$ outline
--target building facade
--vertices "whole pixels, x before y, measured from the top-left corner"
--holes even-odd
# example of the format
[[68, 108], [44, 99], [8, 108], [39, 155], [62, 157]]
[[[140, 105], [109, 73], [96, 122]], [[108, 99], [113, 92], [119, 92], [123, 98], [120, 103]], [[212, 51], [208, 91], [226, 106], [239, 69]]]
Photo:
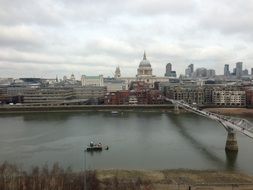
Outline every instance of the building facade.
[[81, 80], [82, 87], [83, 86], [104, 86], [104, 84], [103, 75], [95, 76], [90, 76], [82, 75]]

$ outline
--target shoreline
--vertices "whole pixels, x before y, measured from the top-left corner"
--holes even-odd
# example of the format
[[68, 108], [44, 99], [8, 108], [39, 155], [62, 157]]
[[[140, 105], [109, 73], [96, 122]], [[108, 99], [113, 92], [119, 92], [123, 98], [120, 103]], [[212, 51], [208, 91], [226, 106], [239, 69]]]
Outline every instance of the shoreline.
[[96, 111], [100, 112], [107, 111], [140, 111], [151, 112], [155, 111], [164, 112], [169, 112], [173, 111], [174, 107], [174, 105], [170, 104], [160, 104], [158, 105], [107, 105], [78, 105], [72, 106], [74, 105], [68, 106], [17, 106], [0, 106], [0, 114], [7, 113], [15, 113], [44, 112], [73, 112], [71, 111], [81, 112], [86, 111], [84, 112]]
[[253, 109], [251, 108], [205, 108], [204, 110], [215, 113], [219, 114], [228, 115], [244, 115], [253, 116]]
[[126, 181], [134, 179], [139, 178], [143, 181], [149, 181], [155, 188], [153, 189], [160, 189], [159, 187], [163, 186], [163, 188], [168, 189], [175, 187], [175, 185], [181, 184], [183, 186], [187, 186], [191, 185], [191, 186], [196, 188], [201, 186], [202, 187], [213, 187], [214, 189], [224, 187], [230, 187], [235, 184], [243, 186], [244, 188], [249, 187], [253, 188], [253, 176], [248, 174], [243, 173], [238, 171], [214, 170], [202, 170], [180, 169], [158, 170], [119, 170], [113, 169], [111, 170], [96, 170], [98, 178], [102, 184], [106, 181], [116, 178], [120, 181]]
[[[77, 105], [65, 106], [67, 105], [61, 106], [8, 106], [0, 106], [0, 114], [15, 113], [28, 113], [53, 112], [91, 112], [95, 111], [100, 112], [108, 112], [112, 111], [127, 112], [135, 111], [148, 112], [174, 112], [174, 105], [170, 104], [161, 104], [155, 105], [149, 104], [151, 105]], [[252, 116], [253, 114], [253, 109], [251, 108], [225, 108], [215, 107], [217, 108], [211, 107], [203, 107], [203, 111], [204, 110], [215, 113], [226, 115], [247, 115]], [[182, 110], [179, 111], [184, 113], [188, 111], [181, 109]]]

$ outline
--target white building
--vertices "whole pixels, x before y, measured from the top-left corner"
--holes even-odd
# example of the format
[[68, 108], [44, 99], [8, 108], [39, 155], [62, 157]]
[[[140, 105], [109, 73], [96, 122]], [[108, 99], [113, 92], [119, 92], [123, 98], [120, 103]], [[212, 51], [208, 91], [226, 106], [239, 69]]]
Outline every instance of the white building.
[[105, 78], [104, 81], [104, 86], [106, 86], [107, 90], [107, 92], [114, 92], [124, 90], [126, 90], [126, 84], [124, 80], [122, 80], [115, 78]]
[[82, 87], [83, 86], [104, 86], [104, 84], [103, 75], [95, 76], [90, 76], [82, 75], [81, 80]]

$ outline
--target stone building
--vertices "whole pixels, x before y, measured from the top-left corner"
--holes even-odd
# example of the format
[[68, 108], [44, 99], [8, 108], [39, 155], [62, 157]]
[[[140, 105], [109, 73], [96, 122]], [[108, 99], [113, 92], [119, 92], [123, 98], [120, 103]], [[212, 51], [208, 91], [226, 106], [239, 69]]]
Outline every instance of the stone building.
[[130, 89], [129, 88], [132, 82], [136, 81], [140, 81], [144, 82], [148, 84], [150, 88], [154, 88], [154, 83], [157, 82], [168, 82], [170, 78], [176, 78], [174, 77], [167, 77], [169, 76], [162, 77], [158, 77], [154, 75], [153, 74], [153, 70], [150, 62], [147, 58], [145, 51], [143, 57], [143, 58], [140, 63], [137, 69], [137, 72], [136, 77], [123, 77], [121, 76], [117, 78], [123, 80], [124, 80], [126, 85], [126, 89]]

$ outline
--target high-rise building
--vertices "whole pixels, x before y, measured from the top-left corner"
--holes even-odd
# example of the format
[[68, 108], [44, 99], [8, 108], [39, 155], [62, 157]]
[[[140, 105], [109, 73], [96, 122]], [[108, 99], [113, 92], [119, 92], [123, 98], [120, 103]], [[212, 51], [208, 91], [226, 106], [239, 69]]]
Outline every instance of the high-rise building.
[[246, 70], [243, 70], [243, 76], [245, 76], [249, 75], [248, 69], [244, 69]]
[[195, 65], [191, 64], [187, 67], [190, 69], [190, 70], [191, 75], [194, 71], [194, 66]]
[[169, 62], [166, 66], [166, 71], [165, 76], [170, 76], [172, 69], [172, 64], [170, 63]]
[[194, 66], [195, 65], [192, 64], [188, 65], [188, 66], [185, 70], [185, 76], [188, 77], [192, 77], [193, 75], [194, 70]]
[[253, 75], [253, 68], [251, 68], [251, 75]]
[[197, 68], [195, 72], [196, 77], [198, 78], [207, 77], [207, 69], [205, 68]]
[[214, 78], [215, 76], [215, 70], [213, 69], [208, 69], [207, 72], [207, 77], [210, 78]]
[[238, 79], [241, 78], [242, 74], [243, 74], [242, 70], [243, 64], [243, 62], [237, 62], [236, 65], [236, 76]]
[[229, 64], [225, 64], [224, 69], [224, 76], [229, 77], [230, 75]]
[[176, 77], [176, 71], [172, 71], [172, 64], [170, 63], [169, 62], [166, 66], [166, 71], [165, 76], [170, 77]]

